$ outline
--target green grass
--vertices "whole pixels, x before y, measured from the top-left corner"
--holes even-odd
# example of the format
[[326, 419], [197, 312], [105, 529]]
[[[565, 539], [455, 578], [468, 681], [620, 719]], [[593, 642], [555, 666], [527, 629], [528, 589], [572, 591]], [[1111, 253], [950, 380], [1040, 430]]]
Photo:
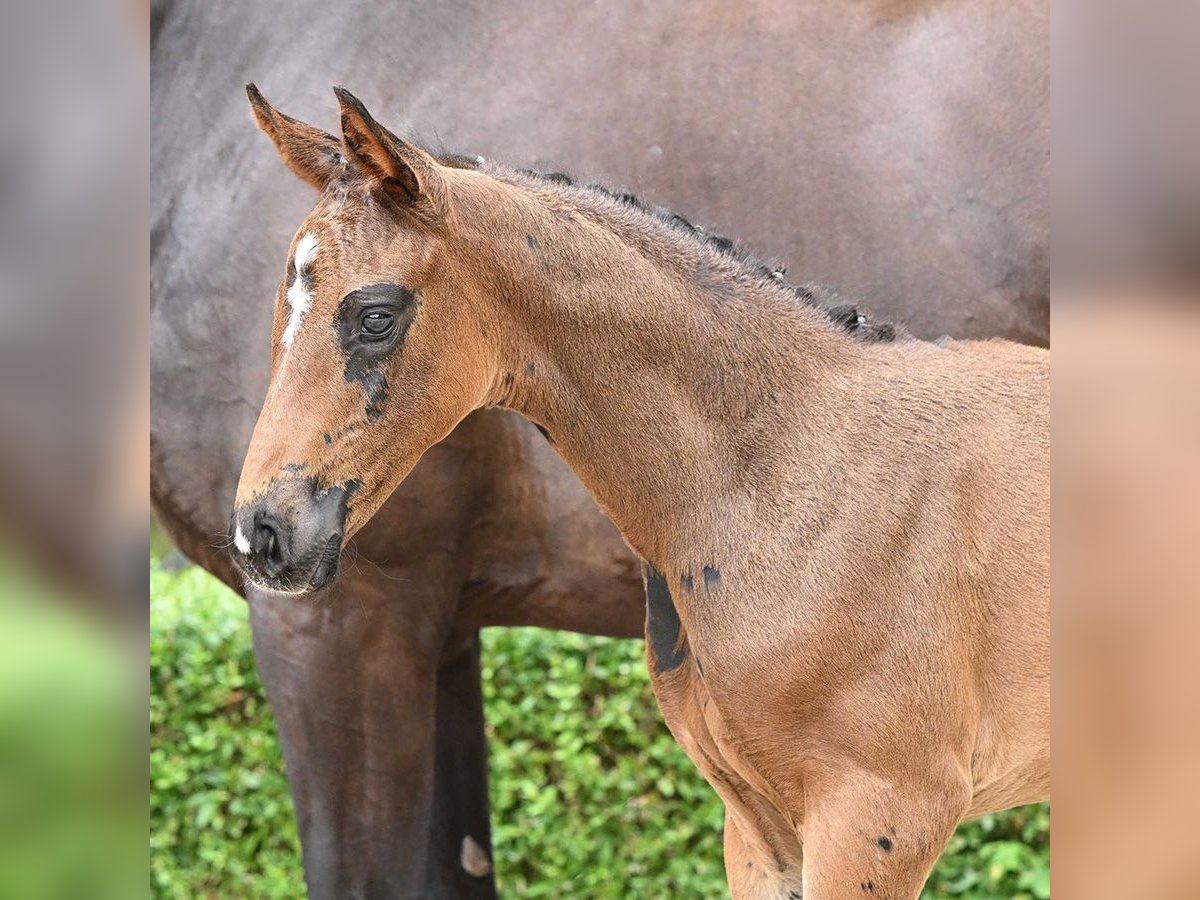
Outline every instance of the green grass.
[[[484, 683], [490, 754], [494, 860], [500, 892], [507, 897], [727, 897], [721, 860], [722, 806], [663, 726], [651, 692], [639, 642], [533, 629], [491, 629], [484, 633]], [[245, 603], [196, 568], [168, 573], [151, 564], [151, 883], [155, 897], [237, 896], [296, 897], [304, 891], [293, 815], [274, 729], [253, 662]], [[931, 879], [926, 898], [1044, 898], [1049, 896], [1049, 811], [1039, 805], [988, 817], [961, 827]]]

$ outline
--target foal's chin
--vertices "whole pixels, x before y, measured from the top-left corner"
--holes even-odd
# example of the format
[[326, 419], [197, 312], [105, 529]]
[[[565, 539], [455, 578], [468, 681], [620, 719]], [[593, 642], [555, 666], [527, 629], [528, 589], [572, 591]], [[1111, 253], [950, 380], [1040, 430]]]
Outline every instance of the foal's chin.
[[324, 547], [310, 560], [298, 561], [294, 568], [275, 574], [269, 574], [262, 571], [251, 560], [235, 557], [238, 568], [248, 584], [261, 591], [298, 597], [315, 595], [335, 585], [341, 573], [341, 561], [342, 541], [339, 535], [329, 538]]

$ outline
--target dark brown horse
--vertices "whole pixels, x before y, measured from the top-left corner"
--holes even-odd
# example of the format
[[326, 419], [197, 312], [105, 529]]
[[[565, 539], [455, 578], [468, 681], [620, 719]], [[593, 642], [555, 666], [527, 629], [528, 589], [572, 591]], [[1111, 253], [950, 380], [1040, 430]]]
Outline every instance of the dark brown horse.
[[[240, 84], [258, 77], [293, 114], [324, 110], [330, 79], [378, 86], [371, 99], [427, 128], [436, 123], [446, 144], [543, 168], [569, 162], [578, 171], [603, 172], [696, 220], [738, 234], [812, 278], [842, 285], [879, 316], [905, 319], [918, 335], [1008, 335], [1044, 344], [1048, 337], [1046, 21], [1040, 6], [993, 4], [768, 6], [735, 16], [712, 9], [583, 7], [560, 20], [529, 23], [514, 6], [387, 6], [359, 18], [329, 4], [258, 4], [235, 9], [165, 2], [153, 10], [153, 498], [159, 518], [189, 555], [242, 591], [220, 546], [239, 468], [269, 378], [265, 358], [280, 251], [308, 204], [304, 190], [292, 190], [245, 115]], [[464, 874], [459, 857], [467, 835], [487, 848], [486, 779], [474, 629], [485, 623], [530, 623], [615, 634], [641, 634], [644, 604], [634, 559], [536, 430], [506, 412], [474, 414], [430, 453], [355, 541], [332, 604], [299, 603], [248, 590], [260, 666], [276, 711], [297, 806], [311, 895], [488, 895], [491, 880]]]

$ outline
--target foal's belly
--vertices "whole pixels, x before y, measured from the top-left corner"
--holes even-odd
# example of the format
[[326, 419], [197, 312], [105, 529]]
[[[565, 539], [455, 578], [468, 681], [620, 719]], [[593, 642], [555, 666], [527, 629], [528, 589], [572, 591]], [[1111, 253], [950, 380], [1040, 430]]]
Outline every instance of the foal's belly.
[[[765, 867], [784, 874], [801, 869], [805, 808], [818, 799], [820, 785], [810, 778], [817, 773], [862, 771], [906, 781], [913, 769], [928, 770], [926, 785], [931, 795], [963, 793], [963, 819], [1046, 799], [1049, 794], [1049, 741], [1032, 722], [1026, 732], [979, 744], [972, 760], [970, 745], [931, 734], [921, 721], [908, 723], [927, 738], [921, 754], [897, 754], [893, 771], [884, 760], [868, 751], [869, 736], [826, 710], [811, 719], [788, 705], [774, 685], [740, 678], [737, 693], [727, 689], [717, 659], [705, 665], [688, 647], [686, 638], [679, 642], [683, 650], [669, 671], [660, 670], [652, 642], [648, 642], [647, 656], [655, 692], [668, 727], [711, 785], [717, 790], [746, 839], [747, 849]], [[977, 737], [989, 730], [964, 708], [960, 710], [962, 722], [975, 721]], [[970, 767], [970, 786], [959, 777]]]

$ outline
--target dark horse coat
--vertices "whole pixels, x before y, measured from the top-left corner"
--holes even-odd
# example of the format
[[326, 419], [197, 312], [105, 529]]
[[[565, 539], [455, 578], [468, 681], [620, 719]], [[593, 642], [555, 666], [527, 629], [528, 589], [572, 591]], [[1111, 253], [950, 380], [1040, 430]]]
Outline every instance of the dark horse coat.
[[326, 126], [328, 83], [354, 83], [390, 121], [456, 150], [487, 155], [500, 148], [513, 164], [604, 174], [701, 224], [732, 233], [814, 280], [838, 285], [882, 318], [902, 319], [916, 335], [1007, 336], [1041, 344], [1048, 341], [1048, 125], [1046, 12], [1036, 5], [970, 2], [917, 4], [881, 1], [850, 4], [761, 4], [752, 8], [585, 5], [531, 23], [514, 4], [382, 5], [366, 10], [326, 4], [155, 3], [152, 21], [152, 498], [159, 520], [187, 554], [249, 597], [258, 661], [276, 713], [296, 803], [311, 896], [490, 896], [487, 791], [476, 630], [480, 625], [526, 623], [621, 635], [641, 634], [644, 604], [637, 561], [534, 427], [504, 412], [477, 413], [430, 453], [349, 549], [357, 557], [324, 604], [244, 591], [220, 547], [245, 449], [266, 389], [273, 292], [288, 239], [313, 199], [281, 167], [246, 113], [241, 85], [256, 79], [286, 111]]

